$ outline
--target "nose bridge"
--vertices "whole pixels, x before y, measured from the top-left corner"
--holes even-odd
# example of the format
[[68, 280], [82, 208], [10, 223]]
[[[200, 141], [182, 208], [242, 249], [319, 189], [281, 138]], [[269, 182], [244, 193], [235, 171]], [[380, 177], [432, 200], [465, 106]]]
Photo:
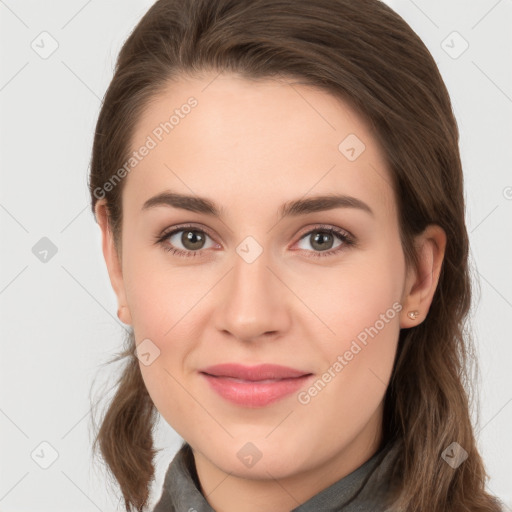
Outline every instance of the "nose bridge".
[[216, 321], [218, 329], [229, 332], [240, 339], [252, 339], [268, 332], [277, 332], [285, 329], [288, 319], [286, 288], [274, 274], [276, 270], [272, 268], [271, 251], [264, 249], [253, 237], [247, 237], [237, 247], [233, 259], [233, 268], [226, 278], [226, 284], [222, 289], [222, 295], [217, 309]]

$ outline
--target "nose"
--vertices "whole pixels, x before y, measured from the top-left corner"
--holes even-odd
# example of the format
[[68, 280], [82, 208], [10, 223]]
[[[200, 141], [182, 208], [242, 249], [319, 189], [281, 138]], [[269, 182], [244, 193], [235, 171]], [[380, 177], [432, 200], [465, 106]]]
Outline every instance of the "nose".
[[224, 334], [243, 341], [253, 341], [279, 337], [289, 329], [291, 322], [291, 310], [293, 294], [288, 288], [279, 271], [264, 251], [252, 263], [236, 253], [233, 260], [234, 264], [231, 270], [225, 277], [221, 286], [217, 287], [218, 303], [214, 311], [214, 322], [216, 329]]

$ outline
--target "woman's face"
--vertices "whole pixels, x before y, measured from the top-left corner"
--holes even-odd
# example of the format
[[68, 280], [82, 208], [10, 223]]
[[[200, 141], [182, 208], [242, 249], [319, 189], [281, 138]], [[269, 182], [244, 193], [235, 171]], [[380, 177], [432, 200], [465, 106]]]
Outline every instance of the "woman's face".
[[[337, 461], [351, 471], [374, 453], [380, 443], [383, 400], [391, 373], [400, 329], [420, 323], [407, 319], [409, 282], [400, 240], [396, 204], [385, 159], [367, 125], [351, 108], [327, 93], [308, 86], [274, 81], [250, 81], [237, 76], [211, 74], [202, 79], [180, 79], [152, 102], [137, 125], [132, 147], [135, 164], [123, 180], [122, 264], [118, 273], [112, 261], [108, 269], [123, 309], [122, 319], [133, 326], [143, 378], [153, 402], [166, 421], [194, 448], [197, 463], [249, 478], [284, 478]], [[260, 382], [205, 376], [205, 368], [227, 363], [248, 366], [271, 364], [293, 368], [306, 377], [275, 380], [283, 374], [252, 376]]]

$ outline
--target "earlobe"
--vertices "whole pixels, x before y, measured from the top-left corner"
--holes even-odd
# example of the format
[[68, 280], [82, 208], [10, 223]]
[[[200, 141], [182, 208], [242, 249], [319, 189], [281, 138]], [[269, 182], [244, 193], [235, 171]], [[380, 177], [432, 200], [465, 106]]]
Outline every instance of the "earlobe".
[[131, 325], [131, 317], [128, 306], [120, 306], [117, 311], [117, 315], [120, 321], [127, 325]]
[[405, 328], [409, 328], [419, 324], [426, 318], [429, 310], [438, 284], [446, 247], [446, 235], [443, 229], [437, 225], [429, 225], [419, 237], [416, 242], [416, 249], [418, 252], [418, 267], [415, 272], [411, 273], [406, 285], [406, 297], [404, 301], [403, 314], [400, 327]]
[[411, 311], [410, 310], [407, 314], [407, 316], [413, 320], [416, 320], [419, 314], [419, 311], [415, 310]]
[[127, 304], [124, 286], [121, 263], [117, 249], [114, 242], [114, 238], [109, 224], [108, 209], [105, 200], [101, 200], [96, 203], [95, 210], [96, 219], [100, 227], [102, 236], [102, 250], [107, 268], [111, 285], [116, 295], [119, 306], [117, 314], [119, 319], [124, 323], [130, 325], [131, 323], [131, 318]]

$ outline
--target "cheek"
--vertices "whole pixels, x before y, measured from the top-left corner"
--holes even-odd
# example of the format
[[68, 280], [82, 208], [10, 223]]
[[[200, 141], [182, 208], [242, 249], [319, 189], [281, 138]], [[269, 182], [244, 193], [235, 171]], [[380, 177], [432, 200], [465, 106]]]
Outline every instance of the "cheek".
[[323, 427], [315, 424], [312, 428], [318, 428], [320, 437], [327, 432], [334, 439], [342, 441], [363, 429], [382, 401], [391, 376], [400, 328], [400, 288], [401, 278], [391, 259], [377, 258], [369, 265], [363, 265], [339, 272], [339, 282], [331, 282], [324, 287], [325, 295], [317, 296], [316, 311], [331, 331], [324, 329], [326, 336], [314, 335], [315, 344], [323, 362], [323, 366], [317, 380], [300, 395], [299, 403], [304, 405], [304, 414], [314, 417], [325, 417], [325, 411], [329, 411], [329, 420]]
[[323, 291], [312, 296], [312, 308], [329, 328], [324, 330], [326, 336], [315, 336], [316, 344], [322, 355], [325, 367], [317, 390], [322, 389], [323, 397], [313, 406], [321, 408], [321, 403], [337, 403], [343, 411], [359, 411], [361, 423], [368, 419], [365, 415], [379, 403], [390, 379], [400, 330], [400, 314], [402, 307], [400, 303], [404, 265], [400, 246], [392, 247], [381, 244], [382, 249], [360, 254], [349, 263], [319, 282]]
[[205, 282], [201, 275], [203, 271], [200, 266], [192, 267], [181, 267], [172, 262], [172, 256], [160, 248], [133, 248], [130, 253], [128, 248], [126, 261], [123, 267], [125, 287], [128, 304], [137, 341], [142, 337], [154, 337], [157, 343], [169, 337], [174, 331], [183, 329], [189, 321], [188, 314], [207, 290]]
[[165, 358], [165, 354], [161, 354], [151, 365], [147, 366], [141, 363], [139, 364], [144, 384], [149, 394], [154, 405], [158, 411], [179, 435], [186, 437], [190, 435], [190, 424], [191, 418], [201, 417], [201, 411], [196, 410], [198, 406], [181, 382], [184, 382], [183, 376], [176, 369], [169, 365], [169, 362]]
[[399, 325], [399, 312], [401, 308], [400, 302], [403, 279], [403, 266], [399, 254], [388, 249], [381, 251], [374, 251], [356, 258], [346, 265], [316, 281], [315, 292], [310, 297], [316, 312], [330, 330], [332, 335], [328, 336], [331, 340], [338, 340], [343, 343], [357, 337], [364, 341], [365, 331], [375, 325], [379, 331], [384, 330], [391, 324]]
[[126, 261], [125, 269], [125, 283], [127, 299], [131, 314], [136, 344], [146, 343], [150, 339], [150, 352], [158, 356], [148, 365], [140, 363], [141, 373], [147, 389], [155, 405], [168, 421], [177, 426], [190, 415], [190, 397], [180, 384], [185, 378], [187, 361], [199, 342], [200, 337], [198, 332], [202, 325], [198, 315], [200, 308], [198, 303], [208, 290], [203, 279], [196, 279], [195, 270], [188, 268], [172, 267], [167, 258], [167, 253], [162, 251], [163, 255], [155, 255], [156, 250], [142, 258], [134, 251]]

